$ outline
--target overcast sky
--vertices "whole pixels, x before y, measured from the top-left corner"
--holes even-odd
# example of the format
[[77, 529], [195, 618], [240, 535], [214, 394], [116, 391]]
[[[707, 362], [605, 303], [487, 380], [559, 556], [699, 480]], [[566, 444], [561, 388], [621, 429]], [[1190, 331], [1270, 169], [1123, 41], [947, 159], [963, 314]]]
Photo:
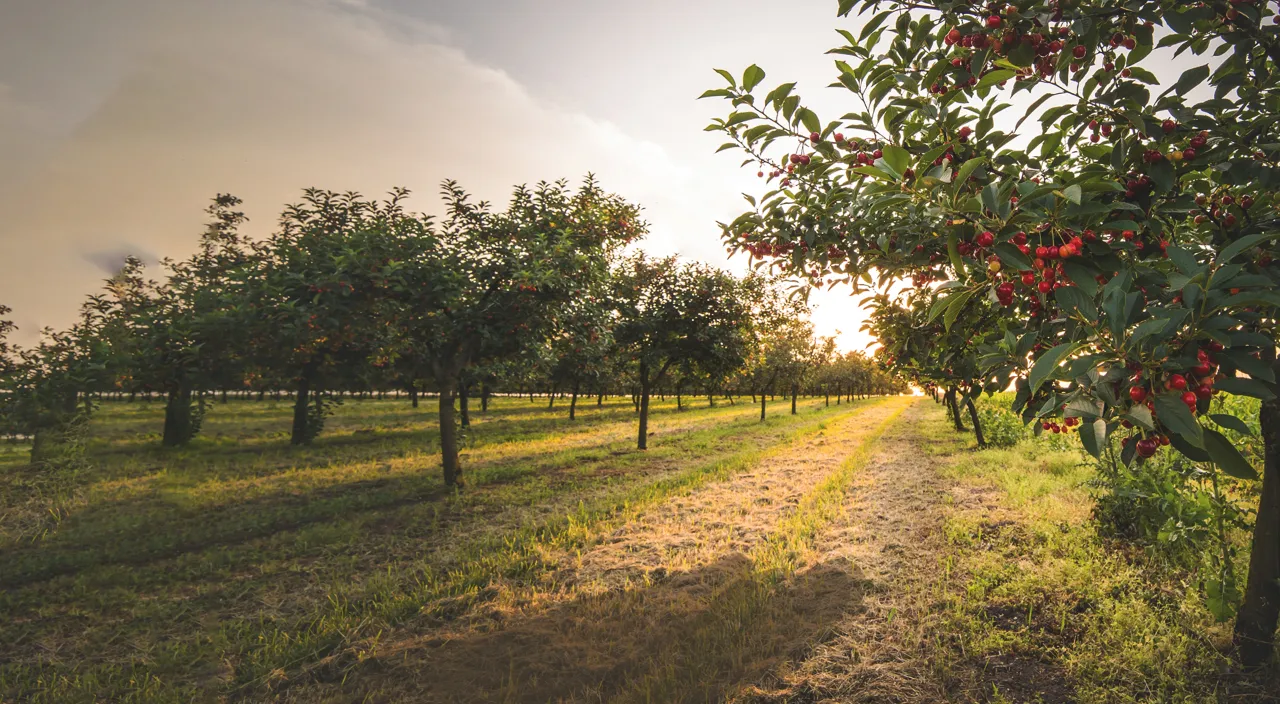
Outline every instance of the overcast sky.
[[[644, 2], [489, 0], [0, 0], [0, 303], [11, 306], [26, 343], [40, 327], [68, 325], [82, 300], [129, 253], [149, 260], [192, 253], [209, 198], [221, 191], [244, 197], [254, 235], [268, 233], [283, 205], [307, 186], [380, 194], [399, 184], [415, 191], [414, 208], [432, 212], [440, 180], [453, 177], [479, 196], [504, 203], [513, 184], [597, 174], [605, 187], [643, 205], [653, 232], [644, 247], [742, 271], [744, 258], [726, 259], [715, 223], [741, 212], [741, 191], [755, 189], [755, 171], [739, 171], [740, 158], [713, 152], [722, 140], [701, 130], [724, 106], [694, 98], [722, 81], [711, 68], [739, 70], [755, 61], [769, 71], [768, 83], [797, 79], [810, 94], [827, 92], [832, 62], [822, 52], [836, 42], [835, 0], [648, 0]], [[864, 348], [858, 309], [845, 292], [819, 296], [818, 328], [827, 335], [843, 329], [842, 348]]]

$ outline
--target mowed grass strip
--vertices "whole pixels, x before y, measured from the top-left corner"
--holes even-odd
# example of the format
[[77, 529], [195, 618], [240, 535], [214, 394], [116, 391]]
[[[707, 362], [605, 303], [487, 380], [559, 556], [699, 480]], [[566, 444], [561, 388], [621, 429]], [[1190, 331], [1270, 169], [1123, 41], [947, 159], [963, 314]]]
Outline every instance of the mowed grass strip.
[[[236, 448], [201, 448], [170, 452], [169, 465], [139, 478], [131, 462], [110, 462], [96, 472], [108, 475], [86, 489], [80, 506], [61, 519], [59, 529], [44, 540], [0, 542], [0, 558], [7, 567], [0, 574], [0, 587], [13, 587], [98, 565], [118, 563], [135, 565], [217, 545], [234, 543], [352, 513], [382, 509], [442, 497], [446, 490], [438, 475], [437, 438], [433, 429], [413, 447], [387, 446], [374, 460], [364, 457], [370, 448], [361, 446], [349, 460], [338, 444], [316, 460], [311, 458], [314, 448], [302, 448], [294, 464], [264, 476], [245, 477], [234, 471], [210, 471], [207, 467], [227, 465], [246, 457]], [[574, 424], [563, 418], [542, 418], [546, 408], [535, 414], [516, 401], [514, 421], [504, 420], [493, 410], [485, 428], [472, 431], [475, 446], [463, 453], [471, 485], [505, 482], [558, 467], [587, 463], [625, 449], [635, 421], [628, 416], [630, 405], [606, 407]], [[667, 434], [752, 418], [752, 413], [740, 404], [712, 409], [703, 408], [658, 419], [657, 432]], [[139, 436], [140, 453], [156, 452], [150, 440]], [[379, 403], [368, 408], [378, 418], [392, 410]], [[524, 426], [531, 423], [540, 427], [536, 432]], [[371, 418], [370, 428], [376, 434], [378, 427]], [[272, 453], [289, 453], [287, 446]]]
[[[0, 629], [9, 663], [0, 667], [0, 693], [46, 701], [94, 700], [189, 701], [237, 684], [258, 688], [281, 672], [328, 654], [380, 627], [414, 615], [431, 601], [473, 593], [493, 575], [536, 571], [542, 564], [532, 545], [538, 541], [571, 539], [578, 526], [614, 513], [632, 503], [674, 491], [699, 476], [727, 471], [748, 454], [805, 424], [818, 423], [841, 409], [819, 413], [821, 401], [809, 401], [799, 417], [780, 415], [761, 425], [752, 420], [755, 410], [744, 405], [704, 411], [711, 426], [666, 439], [647, 453], [625, 452], [630, 437], [559, 454], [559, 466], [495, 485], [480, 467], [471, 472], [472, 489], [432, 501], [414, 501], [353, 512], [340, 504], [328, 507], [325, 519], [264, 534], [235, 544], [218, 544], [141, 565], [103, 563], [35, 585], [6, 591], [0, 603], [12, 617]], [[513, 510], [511, 504], [544, 507], [559, 502], [560, 512], [530, 509], [530, 517]], [[496, 514], [511, 528], [485, 531]], [[591, 504], [574, 505], [578, 493], [591, 498]], [[512, 469], [493, 468], [493, 479]], [[525, 463], [537, 463], [541, 455], [530, 455]], [[435, 477], [433, 466], [419, 471]], [[443, 535], [449, 543], [432, 545]]]

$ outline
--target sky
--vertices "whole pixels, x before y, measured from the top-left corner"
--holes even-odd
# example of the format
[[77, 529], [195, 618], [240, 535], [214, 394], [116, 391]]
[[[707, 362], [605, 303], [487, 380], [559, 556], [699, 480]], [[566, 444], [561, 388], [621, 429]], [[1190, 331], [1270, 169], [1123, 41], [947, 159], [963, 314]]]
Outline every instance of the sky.
[[[70, 324], [79, 306], [131, 254], [150, 262], [192, 254], [205, 218], [203, 209], [217, 192], [243, 197], [251, 236], [268, 235], [281, 209], [309, 186], [377, 195], [399, 185], [413, 190], [412, 208], [435, 213], [439, 182], [451, 177], [479, 197], [504, 205], [514, 185], [596, 174], [606, 188], [642, 205], [652, 232], [642, 246], [656, 255], [674, 254], [745, 272], [745, 257], [727, 258], [717, 225], [747, 208], [740, 194], [758, 189], [754, 169], [740, 170], [741, 156], [713, 153], [722, 141], [702, 127], [726, 111], [721, 100], [696, 101], [702, 90], [722, 85], [713, 67], [740, 71], [755, 62], [768, 71], [767, 85], [794, 79], [819, 108], [828, 97], [836, 26], [855, 27], [859, 20], [837, 19], [835, 0], [791, 0], [784, 5], [767, 0], [647, 0], [643, 2], [499, 0], [0, 0], [0, 304], [11, 306], [21, 342], [31, 343], [41, 327]], [[848, 350], [866, 348], [861, 311], [846, 289], [814, 294], [816, 328]]]

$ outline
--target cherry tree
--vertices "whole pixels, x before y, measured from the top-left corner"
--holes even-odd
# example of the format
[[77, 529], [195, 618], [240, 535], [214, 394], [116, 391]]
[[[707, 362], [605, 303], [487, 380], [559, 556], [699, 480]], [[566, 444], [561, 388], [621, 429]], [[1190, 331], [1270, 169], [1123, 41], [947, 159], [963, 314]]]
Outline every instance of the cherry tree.
[[976, 338], [978, 374], [1016, 378], [1016, 410], [1037, 423], [1077, 418], [1085, 447], [1096, 455], [1114, 441], [1128, 464], [1170, 450], [1244, 480], [1259, 476], [1229, 437], [1247, 429], [1241, 418], [1212, 411], [1215, 394], [1227, 392], [1261, 398], [1265, 457], [1248, 584], [1235, 626], [1242, 661], [1253, 666], [1270, 656], [1280, 603], [1280, 408], [1276, 390], [1277, 227], [1275, 187], [1280, 178], [1280, 124], [1274, 119], [1280, 39], [1274, 7], [1255, 2], [1174, 3], [1166, 0], [991, 3], [840, 0], [841, 16], [858, 8], [866, 19], [858, 33], [842, 30], [833, 86], [848, 91], [850, 109], [838, 119], [823, 120], [800, 100], [794, 82], [759, 91], [765, 71], [754, 65], [704, 95], [728, 100], [732, 111], [707, 128], [727, 135], [726, 149], [745, 150], [765, 184], [751, 210], [725, 225], [725, 240], [816, 285], [842, 279], [857, 285], [914, 278], [948, 286], [931, 313], [949, 328], [971, 307], [993, 304], [1003, 308], [1001, 319]]

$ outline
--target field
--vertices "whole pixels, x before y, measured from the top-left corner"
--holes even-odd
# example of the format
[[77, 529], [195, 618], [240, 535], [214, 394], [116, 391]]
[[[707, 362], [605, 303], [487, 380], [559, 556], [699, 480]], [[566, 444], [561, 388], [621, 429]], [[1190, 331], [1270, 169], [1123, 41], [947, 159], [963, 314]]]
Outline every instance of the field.
[[879, 397], [848, 403], [802, 397], [795, 416], [780, 398], [763, 424], [751, 403], [653, 401], [649, 451], [634, 450], [634, 414], [629, 398], [582, 403], [572, 423], [561, 403], [499, 396], [486, 414], [475, 411], [462, 458], [465, 486], [449, 491], [441, 481], [432, 401], [414, 410], [406, 400], [347, 401], [312, 447], [289, 446], [289, 403], [233, 401], [212, 406], [201, 436], [182, 450], [160, 448], [161, 404], [108, 402], [94, 419], [85, 465], [69, 478], [33, 474], [16, 444], [0, 460], [0, 701], [643, 702], [989, 701], [993, 702], [1274, 701], [1280, 685], [1271, 675], [1238, 676], [1222, 655], [1230, 629], [1213, 621], [1183, 576], [1099, 538], [1091, 525], [1090, 468], [1074, 448], [1027, 440], [1010, 449], [975, 450], [971, 437], [950, 431], [940, 406], [920, 397]]

